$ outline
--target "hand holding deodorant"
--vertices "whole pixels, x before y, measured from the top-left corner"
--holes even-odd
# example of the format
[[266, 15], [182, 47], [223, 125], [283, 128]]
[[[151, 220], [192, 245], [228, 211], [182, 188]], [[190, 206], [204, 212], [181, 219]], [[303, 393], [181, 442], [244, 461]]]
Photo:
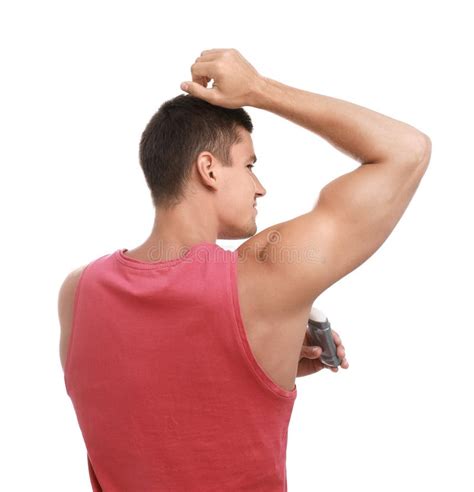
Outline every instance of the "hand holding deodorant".
[[322, 347], [322, 353], [320, 359], [323, 364], [332, 367], [336, 367], [340, 365], [341, 361], [337, 355], [336, 351], [336, 347], [333, 336], [330, 323], [329, 321], [322, 311], [313, 306], [311, 309], [310, 316], [307, 327], [308, 336], [312, 345], [316, 345]]

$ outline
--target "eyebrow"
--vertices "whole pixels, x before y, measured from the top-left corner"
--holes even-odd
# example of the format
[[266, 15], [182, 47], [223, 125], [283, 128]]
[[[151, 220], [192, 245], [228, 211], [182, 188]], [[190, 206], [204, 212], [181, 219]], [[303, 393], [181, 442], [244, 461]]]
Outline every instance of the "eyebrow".
[[257, 162], [257, 158], [255, 154], [252, 154], [248, 159], [248, 160], [252, 159], [253, 161], [251, 162], [255, 163]]

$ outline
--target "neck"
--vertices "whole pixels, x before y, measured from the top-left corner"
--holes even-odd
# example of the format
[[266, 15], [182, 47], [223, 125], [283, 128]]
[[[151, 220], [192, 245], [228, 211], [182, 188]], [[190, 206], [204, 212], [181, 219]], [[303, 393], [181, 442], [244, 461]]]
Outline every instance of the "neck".
[[192, 246], [203, 242], [216, 243], [217, 237], [217, 221], [213, 220], [214, 214], [204, 208], [202, 202], [199, 207], [186, 203], [182, 203], [170, 209], [156, 209], [154, 223], [152, 231], [144, 243], [127, 253], [131, 256], [142, 257], [152, 261], [172, 259], [180, 256]]

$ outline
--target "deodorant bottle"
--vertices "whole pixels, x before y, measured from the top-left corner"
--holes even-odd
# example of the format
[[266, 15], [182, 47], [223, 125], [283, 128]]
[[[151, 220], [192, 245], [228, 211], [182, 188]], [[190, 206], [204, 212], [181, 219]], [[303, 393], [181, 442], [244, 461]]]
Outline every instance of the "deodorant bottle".
[[333, 337], [330, 322], [322, 311], [313, 306], [311, 309], [310, 316], [307, 327], [308, 334], [311, 344], [319, 346], [322, 348], [322, 353], [320, 359], [323, 364], [332, 367], [336, 367], [340, 365], [341, 361], [336, 353], [336, 346]]

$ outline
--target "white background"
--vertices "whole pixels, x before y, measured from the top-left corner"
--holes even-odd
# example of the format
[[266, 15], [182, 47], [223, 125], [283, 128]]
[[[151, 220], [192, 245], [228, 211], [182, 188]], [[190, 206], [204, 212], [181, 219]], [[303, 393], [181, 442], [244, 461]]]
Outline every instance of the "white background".
[[[289, 492], [316, 490], [378, 492], [472, 490], [473, 382], [471, 347], [473, 340], [472, 288], [473, 132], [472, 18], [468, 14], [468, 2], [374, 1], [292, 2], [101, 2], [4, 2], [0, 8], [0, 37], [2, 56], [0, 123], [1, 133], [2, 297], [0, 359], [2, 380], [0, 489], [7, 491], [90, 491], [85, 448], [71, 402], [65, 391], [59, 356], [58, 290], [67, 272], [119, 248], [135, 248], [149, 235], [153, 221], [152, 203], [138, 161], [138, 142], [145, 125], [161, 103], [181, 93], [180, 82], [190, 79], [190, 66], [205, 48], [237, 48], [261, 74], [302, 89], [347, 100], [406, 122], [428, 134], [432, 141], [432, 161], [411, 204], [388, 240], [366, 263], [323, 293], [318, 302], [342, 338], [350, 368], [297, 379], [298, 394], [289, 428], [287, 459]], [[255, 126], [252, 136], [258, 159], [256, 172], [268, 192], [259, 202], [258, 230], [310, 211], [322, 185], [359, 165], [318, 136], [272, 113], [246, 106]], [[223, 247], [234, 250], [241, 242], [217, 241]]]

